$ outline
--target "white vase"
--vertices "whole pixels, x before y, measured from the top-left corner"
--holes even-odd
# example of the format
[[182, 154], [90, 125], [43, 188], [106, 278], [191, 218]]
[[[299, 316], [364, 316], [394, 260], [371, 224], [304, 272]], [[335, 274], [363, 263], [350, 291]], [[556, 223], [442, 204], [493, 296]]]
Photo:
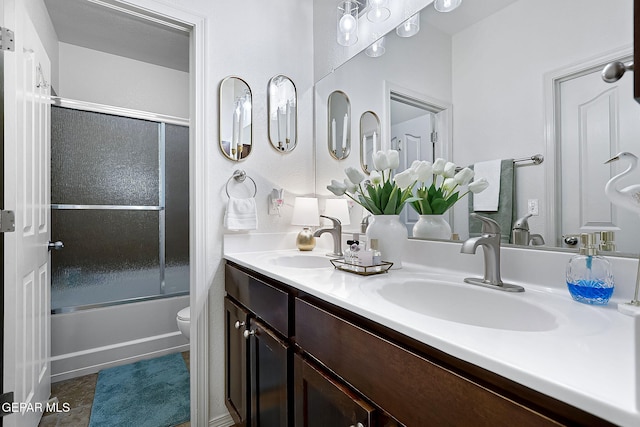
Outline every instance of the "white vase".
[[412, 236], [416, 238], [446, 239], [447, 240], [451, 239], [452, 233], [451, 227], [444, 217], [444, 215], [419, 215], [419, 219], [415, 224], [412, 230]]
[[378, 240], [378, 248], [381, 253], [382, 260], [394, 263], [391, 269], [397, 269], [402, 268], [402, 257], [404, 253], [408, 235], [406, 227], [399, 219], [399, 215], [373, 215], [373, 222], [370, 223], [366, 231], [368, 242], [374, 239]]

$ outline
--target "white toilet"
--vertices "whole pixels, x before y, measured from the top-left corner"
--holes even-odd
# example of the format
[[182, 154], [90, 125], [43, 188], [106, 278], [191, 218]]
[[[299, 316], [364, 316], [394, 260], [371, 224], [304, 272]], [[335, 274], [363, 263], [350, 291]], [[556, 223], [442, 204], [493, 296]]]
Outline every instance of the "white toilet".
[[190, 338], [190, 307], [186, 307], [178, 312], [176, 320], [178, 328], [183, 335], [188, 339]]

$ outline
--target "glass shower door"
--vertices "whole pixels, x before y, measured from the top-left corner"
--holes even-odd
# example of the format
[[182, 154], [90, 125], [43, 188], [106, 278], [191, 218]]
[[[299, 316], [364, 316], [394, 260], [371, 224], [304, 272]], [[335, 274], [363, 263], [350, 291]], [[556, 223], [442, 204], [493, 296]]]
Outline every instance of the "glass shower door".
[[52, 232], [55, 240], [64, 241], [65, 249], [52, 253], [52, 311], [59, 312], [189, 292], [188, 255], [188, 127], [61, 107], [52, 107]]

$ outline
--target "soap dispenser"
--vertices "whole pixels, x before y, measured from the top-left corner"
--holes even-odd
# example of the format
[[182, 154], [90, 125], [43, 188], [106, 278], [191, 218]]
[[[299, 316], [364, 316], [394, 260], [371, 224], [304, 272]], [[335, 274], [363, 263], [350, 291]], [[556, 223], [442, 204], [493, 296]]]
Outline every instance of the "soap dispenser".
[[609, 261], [601, 256], [597, 255], [596, 242], [596, 237], [594, 233], [583, 233], [580, 235], [581, 247], [578, 255], [572, 257], [568, 264], [566, 274], [566, 280], [569, 291], [574, 300], [582, 303], [594, 305], [606, 305], [613, 293], [614, 287], [614, 281]]

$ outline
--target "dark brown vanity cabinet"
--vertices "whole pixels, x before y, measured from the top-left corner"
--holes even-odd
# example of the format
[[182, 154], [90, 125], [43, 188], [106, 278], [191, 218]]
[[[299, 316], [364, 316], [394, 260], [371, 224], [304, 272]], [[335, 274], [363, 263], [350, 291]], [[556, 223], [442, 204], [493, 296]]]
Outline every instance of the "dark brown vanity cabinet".
[[244, 310], [232, 302], [229, 298], [225, 298], [225, 392], [226, 404], [238, 427], [247, 427], [248, 403], [248, 379], [247, 375], [248, 369], [247, 346], [247, 341], [242, 334], [247, 330], [246, 325], [249, 320], [248, 312]]
[[286, 427], [292, 425], [291, 394], [292, 351], [289, 342], [289, 294], [249, 275], [227, 264], [226, 271], [225, 328], [225, 394], [226, 404], [237, 426], [250, 427]]
[[375, 408], [338, 381], [331, 378], [328, 373], [310, 363], [297, 353], [294, 357], [295, 407], [295, 426], [308, 427], [342, 426], [349, 427], [374, 427]]
[[[226, 268], [227, 346], [227, 405], [237, 423], [244, 426], [348, 427], [437, 426], [613, 426], [609, 422], [434, 348], [351, 312], [241, 267], [228, 263]], [[237, 320], [249, 340], [243, 344], [233, 337]]]

